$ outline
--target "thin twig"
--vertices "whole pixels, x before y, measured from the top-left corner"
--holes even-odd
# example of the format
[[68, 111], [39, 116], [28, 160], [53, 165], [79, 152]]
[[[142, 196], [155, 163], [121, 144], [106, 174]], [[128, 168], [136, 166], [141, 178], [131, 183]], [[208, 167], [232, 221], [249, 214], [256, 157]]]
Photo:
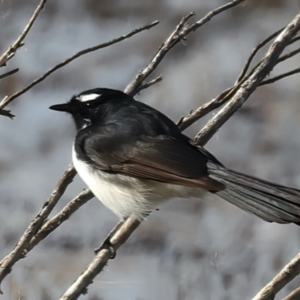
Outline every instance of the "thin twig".
[[43, 225], [30, 241], [27, 251], [29, 251], [33, 249], [38, 243], [44, 239], [65, 221], [76, 211], [83, 205], [93, 198], [94, 196], [90, 190], [85, 190], [82, 192], [73, 199], [58, 213], [53, 217], [44, 223]]
[[36, 85], [44, 80], [50, 75], [54, 72], [68, 64], [74, 60], [84, 55], [98, 50], [112, 45], [120, 42], [131, 37], [136, 34], [151, 28], [157, 25], [159, 21], [154, 21], [154, 22], [133, 30], [127, 34], [123, 35], [119, 37], [104, 43], [99, 44], [95, 46], [87, 48], [78, 52], [62, 62], [53, 67], [41, 76], [36, 79], [30, 84], [21, 90], [8, 97], [6, 97], [1, 101], [0, 106], [0, 110], [2, 109], [12, 101], [29, 90]]
[[262, 81], [260, 84], [260, 86], [261, 86], [273, 83], [286, 77], [300, 73], [300, 68], [298, 68], [293, 70], [292, 70], [288, 72], [284, 73], [272, 78], [270, 78], [267, 80]]
[[284, 55], [279, 58], [277, 63], [283, 62], [284, 61], [298, 54], [299, 52], [300, 54], [300, 48], [299, 48], [295, 50], [290, 52], [285, 55]]
[[278, 35], [284, 28], [285, 27], [283, 27], [272, 34], [261, 42], [254, 48], [247, 61], [242, 71], [238, 77], [236, 83], [240, 82], [245, 76], [253, 59], [259, 50], [264, 47], [264, 46]]
[[[252, 51], [235, 83], [232, 87], [228, 88], [220, 94], [215, 98], [192, 111], [188, 115], [184, 116], [178, 121], [177, 125], [182, 131], [212, 111], [220, 107], [226, 103], [236, 92], [245, 81], [249, 79], [249, 78], [261, 63], [260, 60], [253, 69], [247, 74], [250, 65], [253, 59], [259, 50], [278, 35], [284, 28], [281, 28], [269, 36], [258, 44]], [[296, 72], [285, 75], [288, 76], [297, 73]], [[277, 76], [275, 81], [285, 77], [285, 76], [277, 79]], [[267, 84], [272, 82], [265, 81]], [[259, 84], [263, 86], [263, 83]]]
[[299, 40], [300, 40], [300, 36], [297, 36], [290, 41], [289, 45], [294, 43]]
[[259, 85], [262, 81], [271, 71], [277, 63], [280, 55], [289, 42], [299, 30], [300, 26], [300, 12], [289, 25], [283, 30], [271, 45], [268, 51], [257, 68], [253, 72], [251, 76], [246, 80], [228, 103], [216, 114], [196, 136], [194, 140], [196, 144], [203, 145], [207, 143], [207, 142], [227, 120], [231, 117], [233, 113], [241, 107], [251, 94]]
[[177, 122], [177, 126], [180, 128], [181, 132], [190, 126], [198, 120], [215, 109], [219, 107], [224, 104], [227, 100], [229, 100], [234, 87], [232, 87], [227, 89], [220, 94], [215, 98], [192, 111], [187, 115], [180, 118], [181, 119]]
[[234, 94], [245, 80], [253, 73], [253, 70], [257, 68], [259, 64], [256, 65], [250, 73], [246, 77], [246, 74], [253, 59], [259, 50], [264, 47], [267, 43], [276, 37], [284, 28], [281, 28], [259, 43], [252, 51], [246, 62], [244, 67], [237, 79], [233, 87], [228, 88], [216, 97], [209, 102], [206, 103], [199, 107], [180, 119], [177, 124], [179, 128], [183, 131], [194, 123], [198, 120], [212, 111], [220, 107], [226, 103]]
[[14, 74], [19, 71], [19, 68], [16, 68], [12, 70], [0, 75], [0, 79], [2, 79], [11, 75]]
[[157, 83], [162, 81], [163, 77], [164, 76], [160, 75], [159, 76], [148, 82], [141, 84], [137, 90], [135, 90], [135, 92], [136, 94], [142, 91], [143, 90], [148, 88], [156, 84]]
[[[253, 50], [250, 55], [246, 62], [244, 67], [237, 79], [233, 87], [228, 88], [216, 97], [215, 98], [192, 111], [187, 115], [182, 117], [177, 124], [179, 128], [183, 131], [194, 123], [198, 120], [212, 111], [220, 107], [226, 103], [235, 93], [240, 87], [242, 83], [246, 81], [253, 73], [261, 63], [261, 60], [246, 76], [246, 74], [253, 59], [259, 50], [278, 35], [285, 28], [281, 28], [258, 44]], [[260, 86], [272, 83], [281, 79], [285, 77], [290, 76], [294, 74], [299, 73], [299, 69], [295, 69], [295, 70], [282, 74], [279, 76], [264, 81], [260, 83]], [[299, 53], [300, 48], [285, 55], [278, 59], [277, 64]], [[291, 40], [295, 43], [296, 38]]]
[[300, 251], [270, 282], [251, 300], [267, 300], [274, 299], [275, 295], [288, 283], [298, 275], [299, 275], [300, 271]]
[[288, 295], [281, 300], [299, 300], [300, 298], [300, 287], [297, 288]]
[[3, 109], [4, 110], [0, 110], [0, 115], [7, 117], [10, 117], [8, 118], [12, 119], [16, 116], [9, 111], [11, 110], [7, 110]]
[[188, 25], [187, 22], [190, 18], [194, 16], [194, 12], [191, 13], [182, 18], [182, 19], [175, 29], [161, 46], [157, 52], [145, 68], [140, 71], [126, 88], [124, 92], [130, 95], [134, 95], [146, 78], [154, 71], [165, 56], [173, 47], [181, 41], [187, 38], [188, 35], [196, 30], [211, 20], [215, 16], [227, 10], [236, 6], [246, 0], [235, 0], [217, 8], [210, 12], [204, 17], [191, 25]]
[[33, 25], [37, 17], [43, 8], [47, 1], [48, 0], [41, 0], [40, 2], [33, 13], [29, 21], [21, 34], [13, 44], [1, 55], [0, 60], [0, 67], [2, 67], [6, 65], [7, 61], [11, 59], [15, 54], [18, 48], [19, 49], [22, 45], [23, 47], [23, 42], [26, 36]]

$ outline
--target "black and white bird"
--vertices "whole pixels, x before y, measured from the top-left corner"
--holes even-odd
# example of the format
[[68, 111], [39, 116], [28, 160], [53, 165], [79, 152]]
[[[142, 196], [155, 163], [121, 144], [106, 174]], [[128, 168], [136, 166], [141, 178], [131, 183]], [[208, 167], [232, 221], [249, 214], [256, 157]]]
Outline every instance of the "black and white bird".
[[74, 166], [82, 179], [101, 202], [123, 220], [134, 214], [137, 218], [143, 218], [161, 203], [175, 197], [187, 198], [194, 197], [202, 197], [205, 192], [213, 193], [242, 209], [255, 215], [269, 222], [300, 224], [300, 190], [287, 187], [272, 183], [228, 169], [221, 164], [216, 158], [203, 148], [192, 144], [191, 139], [180, 132], [176, 124], [163, 114], [143, 103], [120, 91], [103, 88], [96, 88], [81, 93], [72, 97], [68, 103], [51, 106], [53, 110], [64, 111], [72, 115], [76, 125], [77, 132], [73, 147], [72, 155]]

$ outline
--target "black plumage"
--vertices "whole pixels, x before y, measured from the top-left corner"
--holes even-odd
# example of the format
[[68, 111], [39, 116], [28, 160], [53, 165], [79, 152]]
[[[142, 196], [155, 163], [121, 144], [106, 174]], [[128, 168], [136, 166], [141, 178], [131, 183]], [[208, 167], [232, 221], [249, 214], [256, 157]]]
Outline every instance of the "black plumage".
[[[75, 140], [74, 147], [77, 159], [85, 163], [92, 177], [99, 169], [98, 177], [114, 184], [112, 175], [118, 176], [123, 175], [122, 184], [118, 182], [114, 188], [118, 191], [127, 183], [126, 178], [138, 179], [140, 184], [137, 188], [141, 196], [141, 210], [156, 205], [155, 199], [159, 194], [159, 188], [166, 199], [174, 197], [173, 185], [187, 187], [184, 191], [180, 191], [179, 195], [189, 195], [190, 188], [202, 189], [213, 192], [233, 204], [270, 222], [287, 223], [300, 223], [300, 190], [286, 187], [275, 184], [230, 170], [224, 167], [216, 158], [203, 148], [193, 145], [190, 139], [179, 131], [175, 123], [158, 111], [119, 91], [108, 89], [99, 88], [86, 91], [74, 97], [66, 104], [52, 106], [51, 109], [66, 111], [72, 115], [78, 131]], [[113, 209], [113, 198], [107, 205], [118, 214], [118, 208]], [[164, 184], [153, 187], [153, 182]], [[117, 207], [125, 207], [124, 202]], [[126, 214], [130, 213], [130, 207], [126, 210]], [[140, 188], [145, 185], [145, 192]], [[136, 208], [132, 207], [132, 214]], [[85, 180], [88, 185], [89, 178]], [[103, 195], [100, 190], [98, 195]], [[149, 196], [145, 196], [149, 190]], [[86, 172], [83, 177], [87, 178]], [[135, 204], [139, 202], [138, 197]]]

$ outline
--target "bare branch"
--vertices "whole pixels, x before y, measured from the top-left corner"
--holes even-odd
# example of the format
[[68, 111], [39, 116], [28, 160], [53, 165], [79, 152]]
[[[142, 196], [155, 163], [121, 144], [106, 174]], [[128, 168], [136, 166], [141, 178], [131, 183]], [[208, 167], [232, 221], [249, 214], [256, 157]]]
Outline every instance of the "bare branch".
[[30, 224], [24, 233], [19, 240], [12, 252], [0, 261], [0, 285], [3, 280], [5, 276], [9, 274], [13, 265], [19, 260], [25, 257], [28, 251], [30, 242], [31, 240], [45, 221], [54, 207], [65, 191], [67, 187], [72, 181], [76, 173], [72, 165], [69, 165], [63, 176], [59, 181], [55, 189], [52, 193], [50, 197], [44, 204], [41, 210]]
[[220, 94], [215, 98], [192, 111], [187, 115], [182, 117], [181, 118], [177, 123], [177, 125], [182, 131], [189, 127], [190, 126], [202, 117], [209, 113], [213, 110], [221, 106], [222, 105], [230, 98], [229, 95], [231, 95], [232, 91], [234, 87], [232, 87], [227, 89]]
[[11, 59], [15, 54], [18, 49], [22, 46], [23, 46], [23, 42], [26, 36], [33, 25], [37, 17], [43, 8], [47, 1], [48, 0], [41, 0], [40, 2], [33, 13], [29, 21], [21, 34], [17, 39], [4, 53], [0, 58], [0, 67], [2, 67], [6, 65], [7, 61]]
[[1, 75], [0, 74], [0, 79], [2, 79], [11, 75], [14, 74], [19, 71], [19, 68], [16, 68], [12, 70], [5, 73]]
[[2, 109], [4, 110], [0, 110], [0, 115], [11, 118], [12, 119], [16, 116], [12, 114], [11, 114], [10, 110], [6, 110]]
[[258, 294], [251, 300], [267, 300], [274, 299], [275, 295], [288, 283], [297, 276], [299, 275], [300, 271], [300, 252], [278, 273]]
[[90, 190], [85, 190], [82, 192], [69, 202], [62, 210], [49, 220], [44, 223], [43, 225], [30, 241], [28, 248], [28, 249], [25, 250], [28, 252], [34, 248], [38, 243], [44, 239], [65, 221], [76, 211], [83, 205], [93, 198], [94, 196]]
[[[261, 63], [261, 60], [246, 76], [246, 74], [253, 59], [259, 50], [278, 35], [285, 28], [281, 28], [258, 44], [254, 49], [247, 60], [245, 65], [243, 69], [235, 83], [232, 87], [228, 88], [216, 97], [210, 101], [204, 104], [196, 109], [191, 111], [188, 115], [184, 116], [179, 120], [177, 124], [179, 128], [183, 131], [194, 123], [198, 120], [212, 111], [220, 107], [226, 103], [236, 92], [240, 88], [241, 84], [247, 80]], [[299, 69], [296, 69], [264, 81], [259, 84], [260, 86], [272, 83], [286, 77], [299, 73]], [[298, 49], [283, 56], [277, 60], [276, 65], [281, 62], [299, 53], [300, 49]], [[295, 42], [299, 37], [290, 40]], [[288, 43], [290, 46], [291, 42]]]
[[286, 77], [300, 73], [300, 68], [299, 68], [292, 70], [288, 72], [281, 74], [277, 76], [261, 82], [260, 85], [261, 86], [273, 83]]
[[[87, 286], [91, 284], [93, 280], [103, 269], [106, 265], [111, 256], [111, 252], [107, 249], [103, 249], [99, 251], [93, 260], [85, 270], [68, 289], [60, 299], [61, 300], [70, 300], [77, 299], [81, 294], [85, 294], [87, 291]], [[115, 233], [110, 240], [111, 244], [117, 249], [124, 243], [125, 243], [130, 236], [134, 231], [141, 223], [134, 217], [129, 217]]]
[[236, 81], [237, 83], [241, 81], [245, 76], [253, 59], [260, 49], [264, 47], [264, 46], [278, 35], [284, 28], [285, 27], [283, 27], [272, 34], [261, 42], [254, 48], [247, 61], [242, 71], [238, 77], [237, 81]]
[[299, 40], [300, 40], [300, 36], [297, 36], [291, 40], [289, 44], [292, 44]]
[[159, 75], [159, 76], [148, 82], [141, 84], [137, 90], [134, 92], [138, 93], [143, 90], [148, 88], [154, 85], [159, 82], [161, 82], [163, 78], [162, 75]]
[[287, 26], [271, 45], [268, 51], [258, 66], [253, 72], [251, 76], [244, 82], [232, 98], [206, 125], [196, 136], [194, 140], [196, 144], [204, 145], [232, 115], [237, 110], [241, 107], [251, 94], [259, 85], [262, 80], [268, 75], [277, 63], [280, 55], [285, 48], [300, 29], [300, 12]]
[[297, 288], [288, 295], [281, 300], [299, 300], [300, 298], [300, 287]]
[[204, 17], [191, 25], [188, 25], [186, 22], [195, 14], [193, 12], [182, 18], [182, 19], [175, 29], [161, 46], [157, 52], [145, 68], [141, 70], [126, 88], [124, 92], [130, 95], [135, 95], [139, 89], [139, 87], [148, 76], [154, 71], [165, 56], [174, 46], [184, 39], [190, 34], [211, 20], [215, 16], [219, 14], [224, 11], [236, 6], [246, 0], [235, 0], [221, 6], [210, 12]]
[[279, 58], [277, 63], [283, 62], [284, 61], [298, 54], [299, 52], [300, 54], [300, 48], [299, 48], [295, 50], [290, 52], [285, 55], [284, 55]]
[[74, 60], [84, 55], [98, 50], [112, 45], [120, 42], [131, 37], [136, 34], [151, 28], [157, 25], [159, 21], [155, 21], [150, 24], [148, 24], [139, 28], [135, 29], [127, 34], [124, 35], [107, 42], [91, 47], [85, 49], [78, 52], [62, 62], [53, 67], [41, 76], [36, 79], [30, 84], [26, 87], [10, 96], [3, 99], [0, 104], [0, 110], [6, 106], [12, 101], [29, 90], [36, 85], [44, 80], [50, 75], [54, 72], [68, 64]]

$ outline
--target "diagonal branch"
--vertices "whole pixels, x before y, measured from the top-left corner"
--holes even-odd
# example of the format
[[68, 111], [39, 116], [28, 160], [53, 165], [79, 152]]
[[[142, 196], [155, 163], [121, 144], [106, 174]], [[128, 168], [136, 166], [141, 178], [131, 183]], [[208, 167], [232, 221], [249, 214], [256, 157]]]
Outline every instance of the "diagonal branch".
[[262, 81], [260, 84], [260, 86], [261, 86], [273, 83], [282, 79], [290, 76], [293, 75], [300, 73], [300, 68], [296, 68], [298, 69], [295, 69], [285, 73], [283, 73], [275, 77], [273, 77], [267, 80]]
[[281, 300], [299, 300], [300, 296], [300, 287], [297, 288], [288, 295]]
[[237, 82], [240, 82], [245, 76], [246, 75], [250, 65], [258, 51], [261, 49], [268, 43], [278, 35], [284, 28], [285, 27], [283, 27], [272, 34], [261, 42], [254, 48], [247, 61], [242, 71], [237, 80]]
[[13, 74], [14, 74], [19, 71], [19, 68], [15, 68], [15, 69], [9, 71], [5, 73], [0, 75], [0, 79], [6, 78], [7, 77]]
[[[97, 254], [89, 265], [85, 270], [68, 289], [60, 299], [61, 300], [74, 300], [78, 298], [82, 293], [86, 293], [87, 286], [92, 283], [94, 278], [100, 273], [107, 264], [108, 261], [111, 257], [111, 251], [107, 249], [103, 249], [97, 253]], [[123, 244], [125, 243], [130, 236], [137, 228], [141, 224], [138, 220], [133, 217], [127, 219], [111, 238], [110, 241], [116, 250]]]
[[29, 21], [21, 34], [13, 44], [1, 55], [0, 60], [0, 67], [2, 67], [6, 65], [7, 61], [11, 59], [15, 54], [18, 49], [23, 46], [23, 41], [33, 25], [37, 17], [46, 4], [47, 0], [41, 0], [40, 2], [33, 13]]
[[12, 252], [0, 261], [0, 285], [3, 280], [10, 272], [13, 265], [19, 260], [25, 257], [28, 251], [29, 244], [31, 240], [45, 221], [48, 216], [59, 200], [64, 193], [67, 187], [72, 181], [76, 173], [72, 165], [70, 165], [58, 183], [55, 189], [52, 193], [47, 202], [46, 201], [41, 210], [30, 224], [16, 245]]
[[93, 198], [94, 196], [91, 191], [87, 190], [85, 190], [82, 192], [69, 202], [62, 210], [49, 220], [43, 223], [43, 225], [30, 241], [30, 242], [27, 249], [25, 250], [28, 252], [34, 248], [38, 243], [44, 239], [65, 221], [76, 211], [83, 205]]
[[36, 85], [44, 80], [53, 73], [71, 62], [76, 59], [84, 55], [112, 45], [118, 43], [131, 37], [136, 34], [151, 28], [157, 25], [159, 21], [154, 21], [154, 22], [133, 30], [127, 34], [121, 36], [110, 41], [91, 47], [85, 49], [78, 52], [50, 69], [45, 73], [41, 76], [36, 79], [30, 84], [21, 90], [17, 92], [10, 96], [6, 96], [0, 103], [0, 110], [6, 106], [12, 101], [29, 90]]
[[281, 28], [259, 43], [252, 51], [235, 83], [232, 87], [228, 88], [213, 99], [194, 110], [193, 110], [187, 115], [183, 117], [179, 120], [177, 124], [179, 128], [183, 131], [194, 123], [198, 120], [212, 111], [220, 107], [230, 100], [231, 98], [236, 92], [240, 87], [244, 81], [246, 81], [256, 68], [260, 64], [258, 64], [247, 74], [251, 63], [258, 52], [261, 49], [269, 42], [277, 36], [284, 28]]
[[274, 299], [275, 296], [283, 287], [297, 276], [299, 275], [300, 271], [300, 253], [298, 253], [274, 278], [251, 300], [269, 300]]
[[135, 95], [139, 89], [139, 87], [148, 76], [156, 69], [159, 64], [170, 50], [177, 44], [181, 41], [187, 38], [188, 35], [207, 23], [215, 16], [223, 12], [236, 6], [246, 0], [234, 0], [211, 11], [207, 15], [196, 22], [190, 25], [187, 24], [187, 22], [190, 18], [194, 16], [194, 12], [191, 13], [182, 18], [182, 19], [175, 29], [161, 46], [157, 52], [145, 68], [140, 71], [130, 83], [126, 86], [125, 93], [131, 95]]
[[291, 39], [296, 35], [300, 28], [300, 12], [289, 25], [288, 23], [286, 27], [271, 45], [268, 51], [258, 66], [253, 72], [251, 76], [244, 82], [229, 102], [224, 106], [222, 110], [217, 113], [196, 136], [194, 140], [196, 144], [206, 144], [207, 142], [227, 120], [231, 117], [233, 113], [239, 109], [259, 85], [262, 81], [271, 71], [277, 63], [280, 55], [288, 44]]

